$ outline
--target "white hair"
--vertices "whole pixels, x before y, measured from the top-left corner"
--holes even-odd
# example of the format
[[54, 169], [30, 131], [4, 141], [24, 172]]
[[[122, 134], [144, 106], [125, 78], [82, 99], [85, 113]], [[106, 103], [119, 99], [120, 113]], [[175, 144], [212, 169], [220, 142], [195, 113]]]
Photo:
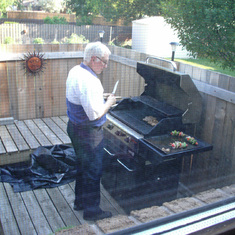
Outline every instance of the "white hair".
[[91, 59], [92, 56], [96, 56], [101, 58], [102, 57], [106, 54], [110, 55], [111, 53], [108, 47], [103, 44], [100, 42], [91, 42], [93, 43], [88, 43], [86, 47], [85, 46], [84, 57], [84, 61], [88, 62], [89, 63]]

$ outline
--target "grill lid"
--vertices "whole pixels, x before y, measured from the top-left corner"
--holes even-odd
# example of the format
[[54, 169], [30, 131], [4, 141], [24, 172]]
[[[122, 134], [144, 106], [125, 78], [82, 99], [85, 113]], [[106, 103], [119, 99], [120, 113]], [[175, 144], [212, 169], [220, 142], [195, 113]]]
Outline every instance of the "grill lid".
[[163, 104], [163, 107], [168, 105], [172, 106], [181, 111], [182, 115], [182, 121], [184, 124], [189, 123], [195, 123], [199, 121], [201, 115], [202, 105], [202, 100], [200, 94], [192, 80], [189, 75], [170, 70], [156, 65], [144, 62], [137, 62], [137, 71], [145, 80], [145, 91], [140, 95], [144, 97], [149, 96], [157, 100]]

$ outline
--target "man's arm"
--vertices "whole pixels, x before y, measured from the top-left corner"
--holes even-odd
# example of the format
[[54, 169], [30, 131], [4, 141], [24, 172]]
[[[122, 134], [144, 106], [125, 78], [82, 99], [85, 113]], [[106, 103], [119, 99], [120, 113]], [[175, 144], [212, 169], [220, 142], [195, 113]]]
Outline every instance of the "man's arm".
[[109, 95], [104, 105], [104, 110], [102, 114], [96, 119], [98, 120], [107, 113], [112, 106], [113, 105], [116, 103], [116, 99], [114, 95], [112, 94], [110, 95]]

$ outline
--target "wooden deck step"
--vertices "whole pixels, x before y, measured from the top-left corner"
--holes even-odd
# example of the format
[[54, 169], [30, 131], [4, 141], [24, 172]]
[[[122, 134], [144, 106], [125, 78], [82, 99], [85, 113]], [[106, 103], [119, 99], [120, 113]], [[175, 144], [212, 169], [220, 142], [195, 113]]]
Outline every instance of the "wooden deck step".
[[0, 135], [3, 146], [4, 144], [5, 150], [6, 152], [10, 154], [18, 151], [18, 150], [6, 127], [7, 126], [0, 126]]
[[0, 165], [11, 164], [30, 160], [30, 153], [36, 149], [40, 146], [49, 146], [59, 144], [72, 144], [68, 136], [66, 131], [68, 118], [65, 116], [61, 116], [59, 117], [54, 117], [39, 119], [34, 119], [21, 121], [15, 120], [13, 124], [8, 124], [0, 126]]

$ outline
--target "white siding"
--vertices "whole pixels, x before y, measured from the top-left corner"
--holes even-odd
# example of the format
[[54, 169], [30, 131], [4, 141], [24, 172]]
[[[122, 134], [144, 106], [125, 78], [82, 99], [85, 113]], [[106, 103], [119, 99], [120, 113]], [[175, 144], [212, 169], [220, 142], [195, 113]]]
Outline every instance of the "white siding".
[[[156, 17], [151, 17], [133, 21], [132, 24], [132, 49], [140, 52], [149, 54], [154, 56], [171, 58], [172, 53], [171, 48], [170, 42], [179, 42], [177, 35], [174, 31], [170, 26], [170, 25], [165, 22], [163, 17], [158, 16]], [[188, 58], [188, 52], [181, 47], [183, 46], [178, 46], [175, 54], [175, 58]]]

